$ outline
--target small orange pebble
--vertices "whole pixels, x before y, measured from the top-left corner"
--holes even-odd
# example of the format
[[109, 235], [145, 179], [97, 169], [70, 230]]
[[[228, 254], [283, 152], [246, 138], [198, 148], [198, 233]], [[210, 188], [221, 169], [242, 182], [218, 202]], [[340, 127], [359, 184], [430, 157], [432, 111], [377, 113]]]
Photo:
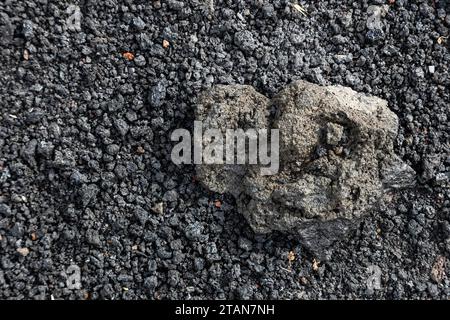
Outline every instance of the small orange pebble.
[[388, 0], [389, 4], [393, 5], [394, 4], [396, 0], [389, 0], [389, 2]]
[[122, 55], [123, 57], [129, 61], [132, 61], [134, 58], [134, 54], [130, 52], [124, 52]]
[[32, 232], [34, 233], [31, 233], [31, 239], [32, 241], [36, 241], [37, 240], [37, 236], [36, 233]]
[[162, 43], [163, 48], [165, 48], [165, 49], [169, 47], [170, 44], [169, 41], [164, 39]]
[[220, 200], [215, 200], [214, 204], [216, 208], [221, 208], [222, 204]]

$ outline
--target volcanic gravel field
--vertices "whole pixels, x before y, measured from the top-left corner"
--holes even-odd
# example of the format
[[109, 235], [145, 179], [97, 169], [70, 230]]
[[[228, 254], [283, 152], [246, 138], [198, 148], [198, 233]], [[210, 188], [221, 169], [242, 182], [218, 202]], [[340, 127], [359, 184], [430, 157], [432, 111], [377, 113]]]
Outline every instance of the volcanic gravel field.
[[[450, 254], [450, 156], [449, 147], [450, 73], [450, 0], [380, 0], [376, 1], [320, 0], [313, 1], [277, 0], [140, 0], [72, 1], [40, 0], [24, 1], [2, 0], [0, 4], [0, 111], [0, 299], [450, 299], [450, 279], [446, 276]], [[308, 251], [296, 237], [276, 232], [263, 235], [254, 233], [243, 216], [237, 212], [234, 197], [210, 192], [196, 180], [194, 165], [173, 165], [170, 156], [174, 143], [169, 138], [174, 128], [192, 129], [196, 101], [201, 93], [216, 84], [249, 84], [270, 99], [292, 81], [302, 79], [319, 85], [341, 85], [388, 100], [388, 106], [401, 120], [394, 152], [416, 171], [416, 187], [391, 193], [351, 236], [334, 244], [325, 260]], [[383, 14], [372, 29], [367, 10], [373, 5], [383, 8]], [[70, 283], [71, 276], [79, 271], [81, 283]]]

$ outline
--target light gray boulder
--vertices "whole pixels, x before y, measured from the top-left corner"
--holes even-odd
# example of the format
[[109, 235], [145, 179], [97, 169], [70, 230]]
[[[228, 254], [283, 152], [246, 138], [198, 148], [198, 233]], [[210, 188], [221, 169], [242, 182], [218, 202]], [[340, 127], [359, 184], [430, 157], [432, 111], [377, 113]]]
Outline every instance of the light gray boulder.
[[202, 121], [204, 128], [218, 128], [222, 131], [229, 128], [278, 128], [280, 132], [280, 168], [277, 175], [261, 176], [259, 165], [197, 165], [197, 177], [210, 190], [221, 193], [231, 192], [236, 199], [238, 209], [245, 217], [256, 233], [267, 233], [275, 230], [298, 235], [306, 247], [321, 256], [332, 243], [344, 237], [359, 224], [362, 218], [374, 210], [387, 191], [412, 186], [415, 180], [415, 172], [394, 154], [393, 144], [397, 134], [398, 118], [388, 107], [385, 100], [358, 93], [349, 88], [338, 86], [320, 86], [303, 81], [296, 81], [288, 86], [271, 100], [258, 93], [251, 86], [216, 86], [202, 95], [198, 104], [196, 118]]

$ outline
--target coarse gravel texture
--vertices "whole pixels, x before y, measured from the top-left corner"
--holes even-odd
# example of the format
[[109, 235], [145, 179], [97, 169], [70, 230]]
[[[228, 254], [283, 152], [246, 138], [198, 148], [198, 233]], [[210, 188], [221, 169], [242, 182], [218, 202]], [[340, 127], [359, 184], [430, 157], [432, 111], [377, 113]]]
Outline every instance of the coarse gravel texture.
[[[0, 299], [167, 299], [198, 298], [231, 299], [346, 299], [350, 298], [411, 299], [425, 298], [449, 299], [450, 281], [445, 274], [450, 254], [449, 179], [450, 168], [448, 119], [450, 98], [449, 55], [450, 2], [441, 0], [391, 1], [301, 1], [308, 14], [304, 15], [286, 0], [195, 0], [187, 1], [117, 0], [95, 1], [38, 0], [26, 1], [1, 0], [0, 7], [1, 48], [0, 79]], [[192, 128], [196, 97], [214, 84], [250, 84], [269, 98], [297, 78], [324, 85], [340, 84], [385, 99], [401, 121], [395, 152], [417, 172], [417, 188], [391, 194], [378, 212], [371, 215], [351, 237], [336, 244], [329, 261], [318, 261], [295, 238], [278, 233], [263, 236], [255, 234], [238, 212], [232, 196], [209, 193], [196, 182], [193, 166], [175, 166], [170, 160], [170, 134], [174, 128]], [[81, 31], [69, 30], [66, 21], [73, 11], [66, 11], [71, 4], [81, 8]], [[73, 264], [81, 269], [81, 289], [72, 289], [66, 284], [68, 269]], [[369, 5], [387, 5], [381, 11]]]

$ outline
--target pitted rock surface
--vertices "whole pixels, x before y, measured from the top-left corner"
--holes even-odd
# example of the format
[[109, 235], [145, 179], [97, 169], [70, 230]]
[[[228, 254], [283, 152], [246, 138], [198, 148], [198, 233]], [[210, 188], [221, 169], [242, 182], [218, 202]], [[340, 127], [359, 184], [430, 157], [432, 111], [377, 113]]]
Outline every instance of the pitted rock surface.
[[280, 130], [280, 168], [278, 174], [270, 176], [261, 176], [259, 165], [197, 165], [198, 179], [210, 190], [221, 193], [229, 192], [236, 198], [238, 210], [244, 215], [255, 232], [266, 233], [274, 230], [299, 235], [305, 246], [316, 252], [321, 252], [335, 241], [341, 239], [358, 224], [364, 216], [372, 212], [387, 191], [398, 188], [408, 187], [414, 184], [415, 172], [394, 154], [394, 141], [397, 135], [398, 117], [388, 109], [386, 100], [357, 93], [349, 88], [338, 86], [321, 86], [302, 81], [296, 81], [283, 90], [271, 100], [258, 93], [248, 85], [216, 86], [202, 95], [198, 105], [196, 117], [203, 122], [204, 128], [232, 129], [263, 128]]
[[[226, 134], [226, 129], [252, 129], [267, 128], [268, 107], [270, 100], [261, 94], [255, 91], [251, 86], [237, 85], [230, 85], [228, 86], [216, 86], [202, 96], [201, 101], [196, 110], [196, 119], [202, 121], [203, 125], [203, 131], [209, 128], [215, 128], [220, 129], [223, 134]], [[234, 190], [233, 186], [240, 184], [247, 171], [247, 167], [239, 165], [213, 165], [198, 166], [196, 172], [200, 181], [204, 181], [208, 188], [218, 193], [233, 192], [233, 190], [240, 192], [240, 188]], [[195, 141], [195, 143], [204, 143], [201, 141]]]

